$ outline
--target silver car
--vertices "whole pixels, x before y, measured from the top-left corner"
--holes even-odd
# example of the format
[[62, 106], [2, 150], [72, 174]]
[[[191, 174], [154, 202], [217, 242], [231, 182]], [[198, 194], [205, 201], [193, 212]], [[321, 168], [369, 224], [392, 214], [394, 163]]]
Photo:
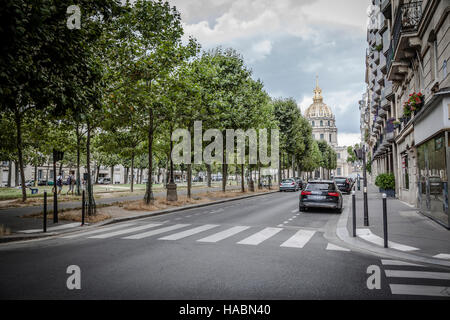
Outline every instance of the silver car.
[[299, 190], [300, 189], [299, 186], [295, 180], [290, 178], [291, 179], [283, 179], [280, 184], [280, 192], [287, 191], [293, 191], [295, 192]]

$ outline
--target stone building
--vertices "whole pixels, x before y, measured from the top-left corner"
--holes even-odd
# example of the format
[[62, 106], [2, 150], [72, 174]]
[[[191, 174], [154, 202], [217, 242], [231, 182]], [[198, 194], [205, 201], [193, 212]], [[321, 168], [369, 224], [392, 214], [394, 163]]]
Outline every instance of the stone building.
[[[347, 147], [343, 146], [338, 146], [338, 141], [337, 137], [338, 133], [335, 117], [331, 109], [324, 102], [322, 94], [322, 90], [319, 86], [317, 78], [316, 82], [316, 86], [314, 90], [313, 102], [307, 109], [304, 116], [310, 123], [312, 127], [312, 134], [314, 139], [319, 141], [322, 140], [326, 141], [335, 151], [337, 155], [337, 169], [330, 173], [335, 176], [348, 176], [353, 171], [351, 166], [347, 161], [348, 156], [347, 151]], [[326, 178], [322, 169], [315, 172], [315, 177]]]

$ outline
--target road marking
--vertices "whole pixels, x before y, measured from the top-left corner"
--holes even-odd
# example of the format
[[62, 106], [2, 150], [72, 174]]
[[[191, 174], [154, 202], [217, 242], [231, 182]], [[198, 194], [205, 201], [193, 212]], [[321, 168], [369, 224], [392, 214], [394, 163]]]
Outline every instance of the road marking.
[[385, 273], [387, 277], [403, 278], [410, 278], [431, 279], [446, 280], [450, 280], [450, 273], [437, 272], [419, 271], [413, 271], [393, 270], [385, 270]]
[[113, 230], [121, 228], [128, 227], [134, 225], [133, 223], [127, 223], [129, 224], [117, 225], [103, 228], [85, 232], [75, 234], [62, 237], [63, 238], [72, 238], [81, 237], [87, 235], [104, 232]]
[[302, 248], [306, 245], [307, 241], [308, 243], [315, 233], [315, 231], [307, 230], [301, 230], [297, 232], [297, 233], [282, 244], [281, 243], [281, 247]]
[[390, 283], [390, 287], [392, 294], [401, 295], [412, 295], [429, 296], [433, 296], [450, 297], [450, 287], [431, 286], [417, 285], [392, 284]]
[[296, 216], [295, 216], [291, 219], [296, 219], [298, 217]]
[[146, 229], [155, 227], [161, 225], [161, 223], [153, 223], [149, 224], [143, 225], [137, 227], [125, 229], [117, 231], [99, 235], [90, 237], [88, 238], [97, 239], [104, 239], [128, 233], [132, 233], [132, 232], [144, 230]]
[[157, 240], [178, 240], [204, 231], [209, 230], [213, 228], [218, 227], [218, 225], [205, 225], [184, 231], [160, 238]]
[[440, 254], [433, 256], [434, 258], [443, 259], [450, 259], [450, 254]]
[[[384, 246], [384, 239], [372, 233], [370, 229], [357, 229], [357, 236], [367, 241], [375, 244], [380, 246]], [[388, 244], [389, 248], [390, 248], [402, 251], [412, 251], [419, 250], [421, 249], [417, 248], [397, 243], [389, 241], [388, 240]]]
[[281, 224], [276, 227], [284, 227], [284, 224]]
[[192, 215], [188, 215], [185, 217], [189, 218], [193, 216]]
[[[70, 223], [57, 226], [53, 227], [48, 227], [47, 230], [48, 231], [60, 230], [65, 229], [81, 226], [81, 223], [79, 222], [75, 222], [77, 223]], [[42, 232], [42, 229], [32, 229], [28, 230], [22, 230], [17, 232], [21, 233], [25, 233], [27, 234], [29, 233], [33, 233]]]
[[291, 211], [291, 213], [294, 213], [298, 212], [298, 209], [294, 209], [296, 210]]
[[253, 245], [258, 245], [264, 241], [270, 238], [278, 233], [284, 229], [280, 228], [274, 228], [268, 227], [257, 233], [242, 240], [242, 241], [238, 242], [238, 244]]
[[396, 260], [386, 260], [382, 259], [381, 261], [383, 265], [401, 266], [422, 266], [422, 265], [410, 263], [409, 262], [405, 262]]
[[282, 223], [287, 224], [289, 223], [289, 221], [285, 221]]
[[166, 227], [138, 234], [122, 238], [123, 239], [127, 239], [136, 240], [146, 238], [151, 236], [156, 235], [170, 231], [171, 231], [185, 227], [191, 225], [189, 224], [177, 224], [175, 225]]
[[223, 231], [201, 239], [200, 239], [196, 241], [203, 242], [217, 242], [232, 236], [245, 230], [251, 228], [247, 226], [236, 226]]
[[338, 251], [342, 251], [349, 252], [352, 250], [338, 246], [331, 243], [327, 243], [329, 244], [327, 245], [326, 250]]

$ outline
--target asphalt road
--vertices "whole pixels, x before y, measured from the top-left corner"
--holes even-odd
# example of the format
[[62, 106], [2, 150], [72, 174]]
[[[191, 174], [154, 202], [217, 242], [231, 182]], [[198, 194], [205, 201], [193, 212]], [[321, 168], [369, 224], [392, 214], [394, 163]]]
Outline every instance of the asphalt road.
[[[386, 268], [409, 274], [418, 267], [383, 263], [380, 257], [352, 251], [343, 251], [346, 247], [335, 239], [334, 232], [340, 215], [333, 212], [298, 212], [298, 193], [277, 193], [242, 200], [107, 226], [88, 234], [80, 232], [39, 241], [0, 245], [0, 299], [288, 299], [386, 299], [427, 298], [415, 295], [392, 294], [390, 284], [395, 283], [408, 286], [416, 284], [418, 279], [386, 277]], [[66, 285], [69, 275], [65, 272], [70, 265], [80, 266], [81, 274], [81, 289], [69, 290]], [[380, 267], [380, 289], [368, 289], [367, 284], [369, 266]], [[449, 286], [449, 280], [435, 279], [425, 283], [441, 287]]]

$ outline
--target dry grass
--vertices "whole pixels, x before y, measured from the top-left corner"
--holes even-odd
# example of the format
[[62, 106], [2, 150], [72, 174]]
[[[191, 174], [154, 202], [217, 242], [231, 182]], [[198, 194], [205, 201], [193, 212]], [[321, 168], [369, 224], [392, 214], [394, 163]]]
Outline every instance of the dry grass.
[[[142, 200], [126, 202], [122, 204], [119, 204], [119, 206], [126, 210], [135, 211], [155, 211], [172, 208], [193, 204], [209, 203], [219, 199], [238, 197], [251, 194], [254, 194], [250, 192], [246, 192], [242, 193], [240, 189], [238, 190], [231, 190], [224, 193], [219, 191], [213, 192], [209, 191], [204, 193], [200, 193], [193, 195], [190, 199], [185, 196], [178, 196], [178, 201], [172, 201], [174, 202], [167, 201], [165, 197], [156, 197], [154, 203], [149, 205], [145, 204]], [[258, 190], [258, 193], [264, 192], [268, 192], [269, 190], [264, 189], [262, 190]]]
[[[12, 208], [25, 207], [43, 205], [43, 198], [26, 198], [28, 199], [24, 202], [20, 199], [16, 199], [0, 201], [0, 208]], [[76, 201], [81, 200], [81, 196], [75, 196], [62, 195], [58, 196], [58, 202], [71, 201]], [[49, 193], [51, 194], [48, 194], [47, 203], [52, 203], [53, 201], [53, 194]]]
[[[74, 210], [58, 211], [58, 219], [67, 221], [82, 222], [81, 209]], [[85, 222], [94, 223], [106, 220], [111, 218], [111, 215], [106, 212], [108, 208], [97, 208], [97, 213], [93, 216], [85, 216]], [[33, 214], [25, 215], [24, 218], [43, 218], [43, 213], [35, 213]], [[47, 217], [48, 220], [53, 219], [53, 215], [51, 212]]]
[[0, 225], [0, 236], [4, 236], [9, 235], [11, 234], [10, 229], [5, 227], [4, 225]]

